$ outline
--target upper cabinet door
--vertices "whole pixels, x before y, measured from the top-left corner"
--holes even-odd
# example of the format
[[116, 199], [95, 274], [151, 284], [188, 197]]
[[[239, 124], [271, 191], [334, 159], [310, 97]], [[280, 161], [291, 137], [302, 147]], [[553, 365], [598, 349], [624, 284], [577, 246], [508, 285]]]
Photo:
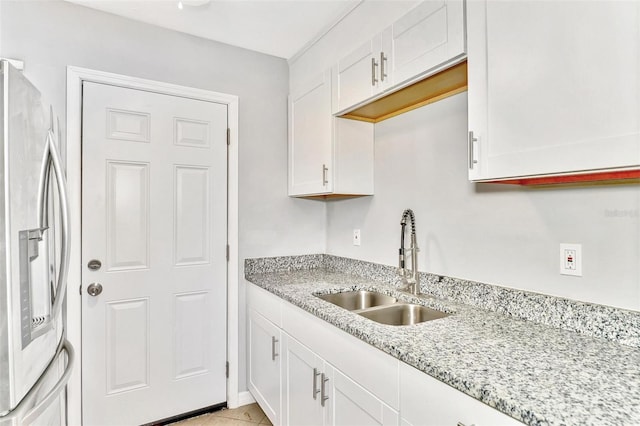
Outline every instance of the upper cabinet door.
[[393, 84], [399, 84], [434, 70], [453, 59], [464, 57], [465, 50], [464, 0], [433, 1], [429, 0], [421, 3], [407, 14], [394, 23], [388, 31], [387, 36], [391, 48], [385, 49], [389, 62], [387, 66], [389, 73], [393, 75]]
[[341, 113], [427, 77], [463, 59], [465, 54], [464, 0], [427, 0], [420, 3], [386, 29], [338, 61], [334, 68], [333, 113]]
[[377, 35], [340, 60], [334, 68], [335, 80], [335, 89], [336, 93], [334, 106], [335, 112], [340, 111], [355, 105], [371, 97], [380, 91], [380, 66], [381, 44], [381, 36]]
[[289, 195], [331, 193], [333, 184], [332, 173], [332, 141], [331, 92], [331, 72], [327, 71], [313, 78], [291, 93], [289, 100], [289, 143], [288, 148], [289, 162]]
[[467, 4], [468, 44], [468, 76], [470, 169], [469, 180], [489, 180], [519, 177], [636, 169], [640, 167], [640, 2], [604, 2], [472, 1]]

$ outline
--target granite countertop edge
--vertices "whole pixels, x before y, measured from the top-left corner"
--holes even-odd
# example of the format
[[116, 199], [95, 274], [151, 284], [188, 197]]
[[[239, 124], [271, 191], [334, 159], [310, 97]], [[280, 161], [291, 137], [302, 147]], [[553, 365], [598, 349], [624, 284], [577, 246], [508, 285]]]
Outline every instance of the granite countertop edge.
[[[582, 387], [590, 380], [578, 373], [564, 372], [566, 377], [553, 379], [553, 366], [546, 367], [540, 360], [549, 360], [553, 355], [540, 346], [542, 340], [548, 339], [561, 347], [558, 365], [571, 364], [571, 346], [589, 347], [591, 352], [605, 351], [602, 358], [592, 354], [588, 358], [590, 368], [605, 359], [608, 354], [621, 352], [620, 357], [632, 354], [640, 361], [640, 350], [603, 339], [558, 329], [451, 301], [438, 299], [430, 295], [418, 297], [399, 291], [391, 284], [360, 276], [337, 272], [320, 267], [302, 271], [252, 272], [245, 275], [247, 280], [382, 351], [525, 424], [534, 425], [569, 424], [640, 424], [640, 410], [637, 392], [625, 399], [621, 389], [615, 389], [619, 404], [630, 409], [626, 411], [617, 406], [612, 414], [609, 406], [598, 407], [594, 412], [591, 407], [571, 403], [581, 398]], [[317, 298], [313, 294], [342, 292], [359, 289], [373, 290], [394, 296], [402, 301], [415, 303], [452, 313], [448, 318], [407, 327], [401, 327], [379, 324]], [[513, 358], [512, 361], [527, 369], [532, 368], [545, 377], [541, 386], [533, 386], [531, 380], [536, 374], [504, 368], [511, 352], [525, 360]], [[604, 390], [610, 385], [610, 381], [599, 378], [598, 383]], [[448, 342], [450, 332], [463, 343], [455, 344]], [[555, 384], [560, 390], [542, 390], [545, 384]], [[495, 355], [498, 367], [492, 366], [489, 353]], [[605, 405], [598, 398], [590, 404]], [[457, 366], [453, 354], [463, 361]], [[450, 357], [439, 357], [438, 349]], [[539, 356], [533, 351], [536, 347], [543, 353]], [[554, 397], [559, 401], [547, 400]]]

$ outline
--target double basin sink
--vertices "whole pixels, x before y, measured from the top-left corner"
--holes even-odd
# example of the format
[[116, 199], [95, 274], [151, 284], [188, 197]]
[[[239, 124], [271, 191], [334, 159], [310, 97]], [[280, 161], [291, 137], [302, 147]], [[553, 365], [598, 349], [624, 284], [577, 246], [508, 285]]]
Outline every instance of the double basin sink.
[[372, 320], [383, 324], [400, 326], [405, 325], [411, 325], [446, 317], [449, 314], [423, 306], [401, 302], [394, 297], [376, 292], [361, 290], [330, 294], [325, 294], [317, 295], [319, 298], [365, 317]]

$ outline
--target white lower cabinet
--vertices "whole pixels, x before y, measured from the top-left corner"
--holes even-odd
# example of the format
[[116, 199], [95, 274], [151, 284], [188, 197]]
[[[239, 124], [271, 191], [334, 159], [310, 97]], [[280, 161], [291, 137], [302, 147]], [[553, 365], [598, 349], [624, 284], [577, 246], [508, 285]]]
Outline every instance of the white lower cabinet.
[[248, 385], [250, 391], [260, 406], [273, 424], [280, 424], [281, 388], [280, 380], [281, 376], [281, 330], [275, 325], [254, 310], [249, 308], [248, 321], [248, 342], [249, 346], [248, 367]]
[[359, 426], [379, 425], [428, 426], [460, 425], [471, 426], [501, 426], [522, 425], [518, 421], [402, 362], [266, 291], [252, 284], [247, 285], [248, 313], [248, 340], [249, 390], [274, 425]]
[[[325, 411], [323, 407], [326, 403], [326, 385], [322, 359], [310, 350], [285, 333], [282, 377], [283, 391], [283, 408], [282, 425], [324, 425]], [[321, 392], [321, 386], [325, 388], [325, 392]]]
[[402, 418], [401, 426], [440, 426], [444, 425], [481, 426], [509, 426], [522, 425], [522, 423], [447, 385], [406, 364], [400, 363], [400, 410]]
[[329, 420], [328, 424], [338, 426], [363, 425], [398, 425], [399, 419], [399, 413], [384, 403], [354, 381], [338, 370], [331, 366], [327, 366], [328, 376], [331, 382], [329, 400]]
[[282, 424], [291, 426], [306, 425], [355, 426], [384, 425], [398, 425], [399, 414], [305, 346], [289, 335], [283, 333], [284, 342], [283, 351], [283, 401]]

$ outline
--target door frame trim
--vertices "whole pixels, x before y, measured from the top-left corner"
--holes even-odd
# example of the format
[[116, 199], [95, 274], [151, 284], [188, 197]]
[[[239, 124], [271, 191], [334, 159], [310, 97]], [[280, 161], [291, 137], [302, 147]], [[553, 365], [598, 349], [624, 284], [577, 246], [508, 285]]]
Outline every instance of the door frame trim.
[[238, 347], [239, 317], [238, 294], [239, 275], [238, 240], [238, 133], [239, 101], [238, 96], [200, 89], [73, 66], [67, 66], [66, 90], [67, 174], [71, 223], [71, 251], [67, 298], [67, 336], [76, 351], [80, 366], [72, 373], [68, 387], [68, 423], [80, 425], [82, 421], [81, 364], [82, 357], [81, 334], [81, 317], [82, 301], [79, 289], [81, 284], [81, 167], [82, 163], [81, 144], [82, 84], [85, 81], [99, 83], [224, 104], [228, 105], [228, 127], [230, 131], [230, 144], [228, 148], [228, 190], [227, 240], [230, 247], [227, 265], [227, 359], [229, 363], [229, 377], [227, 381], [227, 403], [230, 408], [236, 408], [245, 399], [239, 391], [239, 356]]

